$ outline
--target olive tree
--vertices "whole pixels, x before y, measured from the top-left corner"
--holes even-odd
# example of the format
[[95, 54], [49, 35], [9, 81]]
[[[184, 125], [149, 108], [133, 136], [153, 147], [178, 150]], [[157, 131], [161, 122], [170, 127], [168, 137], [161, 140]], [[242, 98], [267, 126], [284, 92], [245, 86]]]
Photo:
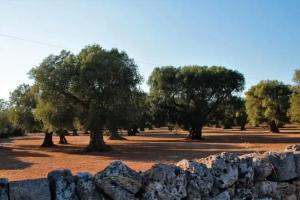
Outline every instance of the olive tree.
[[97, 45], [93, 45], [83, 48], [78, 55], [74, 55], [69, 52], [63, 51], [58, 56], [50, 55], [40, 65], [31, 71], [31, 75], [39, 87], [41, 92], [56, 95], [61, 95], [69, 102], [73, 104], [77, 111], [77, 115], [81, 123], [84, 125], [85, 129], [90, 131], [90, 142], [86, 150], [90, 151], [103, 150], [107, 148], [103, 138], [103, 129], [108, 125], [109, 115], [115, 114], [118, 103], [123, 100], [127, 101], [126, 97], [136, 90], [137, 85], [141, 82], [141, 77], [138, 72], [136, 63], [124, 52], [121, 52], [116, 49], [106, 50]]
[[281, 82], [274, 80], [264, 80], [253, 86], [246, 92], [246, 109], [249, 119], [249, 120], [252, 125], [257, 125], [261, 123], [269, 123], [270, 132], [276, 133], [280, 132], [278, 127], [284, 124], [289, 121], [287, 114], [289, 107], [289, 97], [291, 93], [290, 87]]
[[129, 104], [130, 98], [133, 92], [137, 90], [137, 86], [141, 81], [142, 79], [138, 72], [137, 66], [133, 59], [129, 58], [125, 52], [119, 52], [117, 49], [105, 50], [96, 45], [82, 49], [78, 56], [79, 74], [79, 84], [76, 90], [76, 96], [88, 106], [86, 109], [87, 115], [85, 118], [86, 125], [91, 132], [91, 138], [89, 148], [91, 150], [100, 150], [104, 148], [104, 143], [102, 133], [103, 128], [109, 124], [109, 120], [114, 120], [109, 115], [123, 115], [120, 108]]
[[177, 68], [170, 66], [165, 66], [167, 67], [155, 68], [150, 77], [148, 83], [150, 86], [150, 95], [160, 108], [164, 110], [170, 122], [180, 125], [185, 129], [189, 131], [189, 137], [193, 139], [202, 139], [202, 127], [216, 116], [218, 107], [231, 96], [234, 95], [243, 90], [244, 86], [244, 78], [242, 74], [236, 71], [228, 69], [224, 67], [212, 66], [214, 67], [200, 66], [186, 66]]

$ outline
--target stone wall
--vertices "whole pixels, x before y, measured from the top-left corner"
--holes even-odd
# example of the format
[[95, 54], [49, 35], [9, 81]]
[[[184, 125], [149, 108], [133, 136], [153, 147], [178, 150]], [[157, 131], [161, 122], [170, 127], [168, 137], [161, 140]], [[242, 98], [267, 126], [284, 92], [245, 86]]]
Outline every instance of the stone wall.
[[262, 154], [255, 153], [238, 156], [234, 154], [226, 152], [201, 159], [191, 161], [183, 160], [175, 164], [156, 164], [150, 169], [144, 172], [137, 172], [131, 169], [120, 161], [113, 162], [102, 171], [94, 175], [86, 172], [73, 175], [70, 170], [66, 169], [56, 170], [49, 173], [47, 178], [32, 180], [14, 182], [10, 182], [5, 178], [0, 179], [0, 200], [46, 200], [50, 199], [65, 200], [131, 200], [137, 199], [156, 200], [204, 200], [208, 199], [215, 200], [250, 200], [254, 199], [265, 200], [300, 200], [300, 146], [294, 145], [289, 147], [283, 152], [266, 152]]

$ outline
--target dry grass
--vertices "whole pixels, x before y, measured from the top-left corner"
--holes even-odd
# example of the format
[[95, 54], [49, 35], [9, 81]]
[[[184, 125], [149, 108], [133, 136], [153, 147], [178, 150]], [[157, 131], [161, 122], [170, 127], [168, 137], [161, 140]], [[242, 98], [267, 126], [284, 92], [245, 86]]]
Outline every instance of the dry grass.
[[[67, 136], [70, 145], [59, 145], [56, 147], [47, 149], [39, 147], [42, 142], [43, 136], [39, 134], [0, 140], [0, 177], [6, 177], [12, 180], [18, 180], [45, 177], [49, 171], [59, 168], [70, 168], [74, 174], [80, 171], [87, 171], [95, 173], [101, 170], [111, 162], [115, 160], [122, 160], [132, 168], [138, 171], [143, 171], [151, 167], [154, 163], [161, 162], [175, 162], [184, 158], [191, 159], [201, 158], [216, 153], [227, 151], [240, 153], [257, 152], [261, 152], [269, 150], [283, 150], [288, 144], [300, 143], [300, 131], [292, 128], [284, 129], [281, 134], [270, 134], [265, 130], [260, 128], [256, 129], [250, 129], [241, 132], [237, 129], [227, 130], [211, 128], [206, 128], [204, 132], [205, 141], [191, 141], [187, 140], [185, 131], [177, 134], [171, 133], [165, 129], [159, 129], [143, 133], [136, 136], [126, 137], [128, 140], [116, 141], [107, 140], [106, 143], [112, 147], [112, 151], [100, 153], [83, 153], [82, 149], [88, 144], [89, 138], [87, 135], [75, 136]], [[55, 143], [58, 144], [58, 138], [54, 137]]]

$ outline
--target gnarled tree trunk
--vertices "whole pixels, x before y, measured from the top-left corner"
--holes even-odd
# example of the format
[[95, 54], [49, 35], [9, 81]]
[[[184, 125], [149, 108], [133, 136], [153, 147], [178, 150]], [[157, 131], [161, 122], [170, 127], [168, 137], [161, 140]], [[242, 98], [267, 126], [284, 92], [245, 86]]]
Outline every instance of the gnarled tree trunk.
[[59, 145], [60, 144], [68, 144], [68, 143], [65, 136], [63, 135], [58, 136], [60, 137]]
[[240, 128], [240, 130], [246, 130], [245, 125], [246, 124], [242, 124]]
[[68, 144], [68, 143], [65, 136], [67, 132], [66, 130], [60, 130], [58, 134], [59, 134], [60, 139], [59, 144]]
[[204, 139], [202, 137], [202, 130], [203, 126], [201, 125], [196, 127], [191, 128], [191, 131], [190, 129], [188, 138], [198, 140]]
[[56, 145], [53, 143], [53, 138], [52, 140], [53, 136], [53, 132], [45, 132], [45, 135], [43, 143], [41, 146], [42, 147], [52, 147]]
[[270, 131], [272, 133], [279, 133], [280, 132], [278, 127], [277, 126], [275, 121], [273, 120], [272, 120], [269, 125]]
[[90, 141], [89, 145], [84, 149], [89, 152], [99, 151], [103, 151], [108, 149], [108, 147], [105, 143], [103, 137], [103, 130], [99, 130], [97, 131], [91, 131], [90, 134]]

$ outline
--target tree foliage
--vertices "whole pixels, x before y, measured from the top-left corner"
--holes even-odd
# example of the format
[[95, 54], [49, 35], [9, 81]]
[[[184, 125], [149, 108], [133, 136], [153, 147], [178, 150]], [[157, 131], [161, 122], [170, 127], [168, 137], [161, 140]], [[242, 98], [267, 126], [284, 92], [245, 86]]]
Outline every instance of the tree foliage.
[[129, 135], [133, 135], [137, 132], [131, 130], [138, 127], [142, 128], [145, 127], [147, 114], [147, 108], [145, 104], [147, 94], [141, 91], [137, 90], [131, 92], [126, 95], [124, 99], [120, 98], [121, 100], [113, 106], [114, 110], [108, 116], [106, 127], [110, 132], [110, 139], [125, 139], [117, 134], [118, 129], [127, 129], [129, 134]]
[[257, 125], [261, 123], [268, 123], [270, 126], [270, 132], [279, 132], [278, 126], [282, 126], [284, 124], [289, 121], [287, 114], [289, 107], [289, 97], [291, 93], [290, 86], [286, 85], [281, 82], [274, 80], [265, 80], [251, 87], [246, 93], [246, 108], [250, 123], [254, 125]]
[[293, 88], [293, 92], [290, 99], [290, 104], [289, 115], [291, 119], [291, 121], [296, 122], [300, 122], [300, 70], [296, 70], [293, 79], [296, 84]]
[[188, 66], [176, 68], [171, 66], [168, 66], [154, 69], [148, 81], [150, 88], [150, 95], [160, 108], [165, 111], [169, 121], [180, 125], [190, 132], [190, 137], [194, 139], [201, 139], [202, 133], [202, 127], [215, 117], [218, 106], [219, 106], [231, 96], [243, 90], [244, 86], [244, 78], [242, 74], [236, 71], [216, 66], [211, 67], [201, 66]]
[[216, 113], [215, 118], [212, 123], [212, 124], [223, 125], [224, 129], [232, 128], [232, 126], [240, 126], [243, 131], [247, 122], [247, 115], [245, 107], [245, 102], [243, 98], [236, 96], [231, 96], [220, 105], [218, 107]]
[[2, 99], [0, 99], [0, 138], [7, 137], [8, 137], [11, 131], [12, 127], [12, 125], [9, 119], [9, 103]]
[[236, 102], [235, 119], [235, 125], [241, 126], [240, 127], [241, 130], [245, 130], [245, 125], [247, 124], [248, 120], [248, 116], [246, 111], [245, 100], [242, 98], [238, 98]]
[[24, 131], [30, 132], [39, 130], [41, 124], [36, 120], [35, 119], [33, 115], [33, 111], [36, 107], [36, 101], [34, 95], [33, 89], [30, 85], [26, 84], [20, 84], [10, 95], [10, 109], [9, 114], [10, 120], [12, 123], [14, 127], [22, 129]]

